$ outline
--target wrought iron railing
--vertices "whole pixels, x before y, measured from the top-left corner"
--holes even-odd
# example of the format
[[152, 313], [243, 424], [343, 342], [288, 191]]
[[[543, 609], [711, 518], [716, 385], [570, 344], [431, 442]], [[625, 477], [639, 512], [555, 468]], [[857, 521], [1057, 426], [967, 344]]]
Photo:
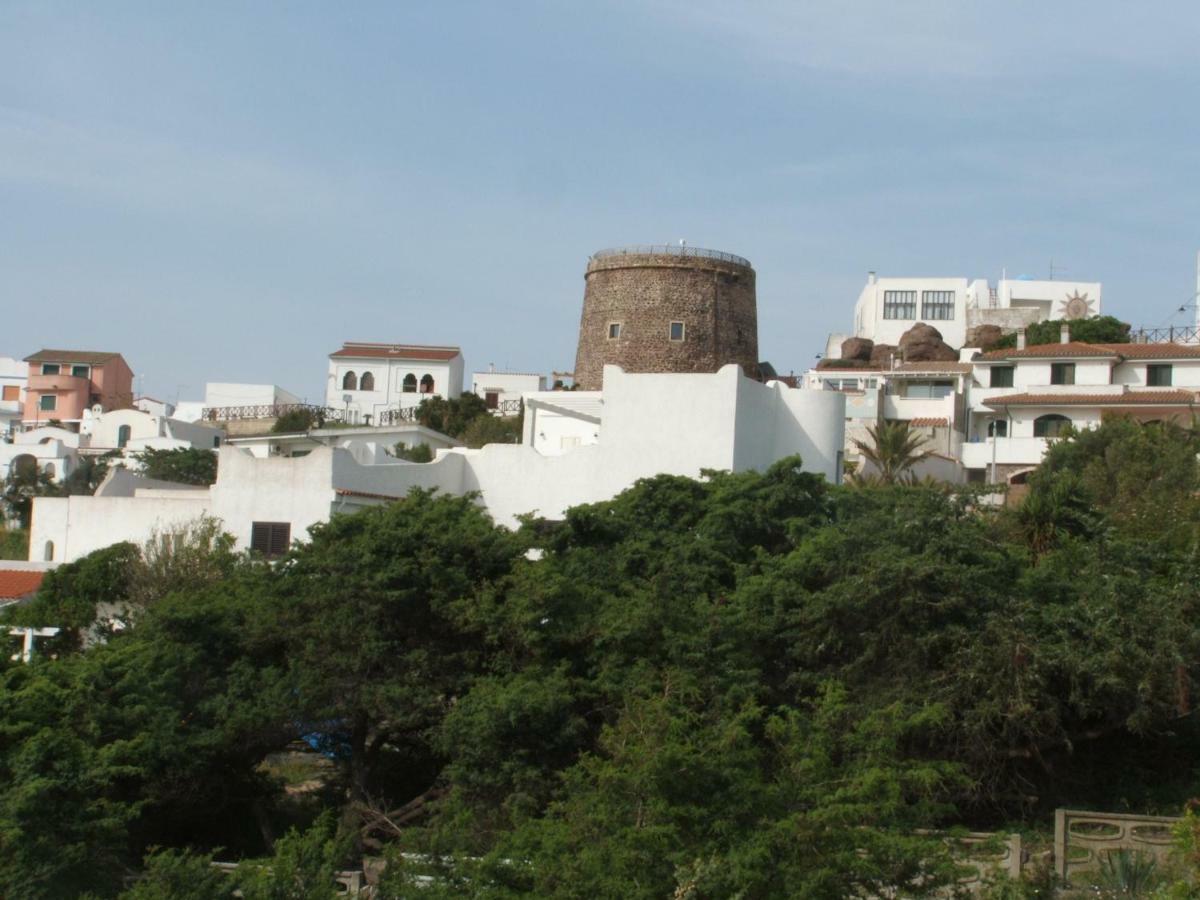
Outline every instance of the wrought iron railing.
[[745, 258], [725, 252], [682, 245], [630, 245], [626, 246], [599, 250], [591, 256], [595, 259], [625, 255], [665, 255], [713, 259], [728, 262], [751, 268], [751, 263]]
[[317, 421], [340, 421], [343, 417], [343, 410], [301, 403], [291, 404], [262, 404], [238, 406], [208, 407], [202, 409], [201, 419], [205, 421], [231, 421], [276, 418], [288, 413], [298, 411], [308, 411]]
[[496, 409], [500, 416], [520, 415], [523, 407], [523, 401], [519, 399], [513, 400], [505, 400], [500, 402]]
[[1172, 342], [1192, 344], [1200, 342], [1200, 326], [1171, 326], [1160, 328], [1140, 328], [1130, 333], [1130, 340], [1135, 343], [1165, 343]]
[[377, 424], [381, 426], [398, 424], [406, 422], [411, 422], [415, 423], [417, 420], [417, 406], [400, 408], [382, 411], [378, 415], [377, 420]]

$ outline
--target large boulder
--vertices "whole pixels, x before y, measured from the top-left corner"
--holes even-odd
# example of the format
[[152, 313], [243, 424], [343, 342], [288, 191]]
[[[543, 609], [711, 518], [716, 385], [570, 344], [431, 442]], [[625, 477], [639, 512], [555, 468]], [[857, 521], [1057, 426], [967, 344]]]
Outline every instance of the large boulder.
[[901, 336], [899, 344], [901, 358], [906, 362], [956, 361], [959, 357], [958, 352], [944, 341], [940, 332], [928, 324], [918, 322]]
[[890, 368], [892, 355], [895, 354], [898, 360], [899, 356], [896, 345], [885, 344], [874, 344], [870, 357], [870, 364], [872, 368], [883, 369]]
[[860, 369], [870, 367], [870, 362], [862, 359], [828, 358], [818, 361], [816, 368], [820, 370], [829, 369]]
[[841, 343], [841, 358], [845, 360], [861, 360], [865, 362], [870, 360], [874, 344], [873, 340], [855, 337], [851, 337]]
[[983, 324], [972, 327], [967, 331], [964, 346], [976, 348], [986, 351], [992, 348], [1004, 335], [1004, 331], [1000, 326], [992, 324]]

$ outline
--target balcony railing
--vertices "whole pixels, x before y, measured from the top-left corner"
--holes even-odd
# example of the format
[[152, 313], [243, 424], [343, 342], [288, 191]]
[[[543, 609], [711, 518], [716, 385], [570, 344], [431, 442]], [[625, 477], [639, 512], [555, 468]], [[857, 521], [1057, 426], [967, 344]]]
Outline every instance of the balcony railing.
[[1163, 328], [1140, 328], [1130, 333], [1130, 341], [1136, 343], [1178, 343], [1193, 344], [1200, 343], [1200, 326], [1171, 326]]
[[377, 424], [381, 426], [401, 424], [406, 422], [414, 424], [417, 420], [417, 411], [418, 407], [412, 406], [382, 411], [378, 415], [378, 419]]
[[207, 407], [202, 409], [201, 419], [205, 421], [236, 421], [260, 419], [277, 418], [287, 413], [298, 411], [309, 411], [317, 421], [341, 421], [343, 417], [343, 410], [307, 404], [297, 403], [295, 404], [264, 404], [239, 406]]
[[592, 255], [592, 259], [601, 259], [609, 257], [627, 255], [663, 255], [712, 259], [736, 264], [752, 269], [751, 263], [743, 257], [721, 251], [677, 245], [630, 245], [600, 250]]

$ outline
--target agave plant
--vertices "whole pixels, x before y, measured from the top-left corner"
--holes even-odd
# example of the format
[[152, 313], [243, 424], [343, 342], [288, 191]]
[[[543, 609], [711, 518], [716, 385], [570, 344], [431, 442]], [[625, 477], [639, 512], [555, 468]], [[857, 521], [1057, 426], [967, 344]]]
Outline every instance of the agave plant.
[[1158, 861], [1153, 855], [1123, 848], [1106, 853], [1101, 858], [1100, 882], [1097, 886], [1101, 896], [1109, 898], [1149, 898], [1164, 885], [1165, 879], [1158, 867]]

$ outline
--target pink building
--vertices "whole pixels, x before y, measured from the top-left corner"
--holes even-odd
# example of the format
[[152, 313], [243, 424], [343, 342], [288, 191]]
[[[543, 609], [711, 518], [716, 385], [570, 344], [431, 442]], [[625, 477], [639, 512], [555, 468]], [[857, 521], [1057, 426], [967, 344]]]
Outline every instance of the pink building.
[[77, 427], [84, 410], [99, 405], [106, 411], [131, 407], [133, 402], [133, 372], [120, 354], [90, 351], [56, 350], [42, 350], [24, 359], [29, 365], [23, 421], [28, 428], [56, 420], [68, 426], [73, 424]]

